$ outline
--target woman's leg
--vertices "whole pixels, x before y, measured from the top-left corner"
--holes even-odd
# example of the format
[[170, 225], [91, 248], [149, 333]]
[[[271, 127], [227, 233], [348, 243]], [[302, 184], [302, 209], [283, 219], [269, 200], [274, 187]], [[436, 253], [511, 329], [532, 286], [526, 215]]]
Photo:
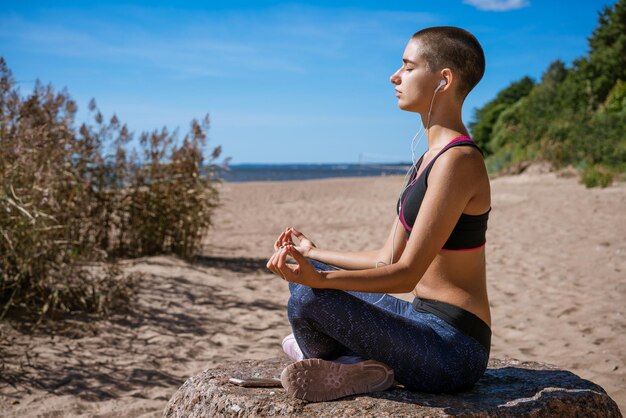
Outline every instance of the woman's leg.
[[[302, 349], [302, 347], [312, 345], [306, 343], [307, 338], [307, 334], [314, 335], [315, 333], [310, 330], [307, 331], [307, 324], [302, 323], [300, 327], [294, 328], [293, 334], [299, 346], [299, 350], [303, 352], [305, 358], [327, 358], [338, 359], [339, 362], [346, 362], [350, 363], [362, 359], [354, 352], [331, 338], [319, 335], [315, 335], [315, 345], [322, 349], [314, 350], [315, 355], [308, 351]], [[405, 306], [400, 306], [405, 302], [392, 296], [384, 294], [360, 292], [346, 292], [366, 302], [377, 305], [390, 312], [399, 313], [406, 309]], [[316, 260], [307, 259], [317, 270], [326, 271], [338, 270], [337, 268]], [[298, 285], [290, 282], [289, 287], [292, 294]]]
[[399, 301], [394, 307], [400, 306], [402, 312], [391, 312], [388, 303], [379, 306], [362, 299], [349, 292], [329, 289], [313, 289], [299, 284], [289, 284], [292, 294], [288, 306], [288, 315], [296, 338], [306, 358], [332, 359], [350, 352], [366, 359], [371, 359], [384, 363], [393, 369], [396, 380], [411, 389], [429, 392], [445, 392], [462, 390], [471, 387], [484, 371], [488, 355], [480, 344], [430, 313], [419, 313], [414, 311], [410, 303], [390, 297], [384, 298]]
[[[347, 293], [351, 294], [367, 302], [372, 303], [392, 312], [399, 313], [405, 310], [404, 306], [405, 302], [387, 294], [360, 292], [347, 291]], [[337, 268], [316, 260], [308, 259], [308, 260], [317, 270], [326, 271], [338, 270]]]
[[[299, 316], [303, 311], [297, 308], [298, 300], [306, 299], [305, 293], [314, 290], [308, 287], [297, 284], [291, 283], [289, 285], [292, 295], [290, 299], [288, 311], [294, 334], [299, 341], [298, 345], [304, 348], [306, 359], [292, 364], [283, 370], [281, 374], [281, 382], [289, 396], [295, 397], [312, 401], [327, 401], [355, 394], [382, 391], [392, 386], [394, 381], [394, 371], [387, 365], [377, 361], [361, 357], [337, 340], [323, 332], [319, 332], [305, 320]], [[312, 264], [319, 270], [332, 270], [336, 268], [313, 260]], [[361, 298], [381, 300], [381, 295], [376, 294], [358, 293]], [[355, 299], [366, 302], [354, 295], [349, 295], [345, 292], [341, 292]], [[328, 358], [334, 361], [326, 361], [319, 358]]]

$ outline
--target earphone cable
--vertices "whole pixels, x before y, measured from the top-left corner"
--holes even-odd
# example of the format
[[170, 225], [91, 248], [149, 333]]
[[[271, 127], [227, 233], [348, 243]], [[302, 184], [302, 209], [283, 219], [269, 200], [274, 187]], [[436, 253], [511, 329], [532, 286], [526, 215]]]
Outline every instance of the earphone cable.
[[[426, 128], [423, 124], [411, 141], [411, 155], [412, 163], [404, 177], [402, 189], [400, 193], [400, 199], [408, 187], [410, 187], [413, 181], [407, 181], [407, 176], [410, 180], [410, 175], [413, 169], [415, 173], [414, 181], [417, 181], [417, 161], [415, 155], [415, 151], [422, 137], [428, 138], [428, 133], [430, 126], [430, 120], [432, 108], [434, 101], [434, 99], [439, 89], [439, 86], [434, 92], [430, 104], [427, 119]], [[392, 245], [389, 265], [393, 264], [395, 245], [395, 238], [398, 224], [400, 217], [399, 213], [396, 220], [392, 237]], [[384, 293], [379, 300], [373, 303], [375, 305], [382, 301], [387, 294], [388, 293]], [[379, 264], [388, 265], [382, 261], [378, 261], [374, 264], [377, 269]], [[401, 208], [402, 203], [400, 200], [398, 210], [400, 212]], [[420, 136], [423, 131], [424, 135]]]

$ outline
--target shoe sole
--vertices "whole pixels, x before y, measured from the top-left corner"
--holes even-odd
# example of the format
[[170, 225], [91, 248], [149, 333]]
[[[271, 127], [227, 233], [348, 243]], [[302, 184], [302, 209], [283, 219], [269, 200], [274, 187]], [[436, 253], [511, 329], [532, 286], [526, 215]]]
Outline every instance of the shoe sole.
[[386, 390], [394, 384], [394, 375], [393, 370], [383, 363], [372, 360], [368, 360], [353, 364], [342, 364], [320, 359], [304, 359], [286, 367], [281, 374], [281, 382], [288, 395], [297, 398], [315, 402], [332, 400], [356, 394], [376, 392]]

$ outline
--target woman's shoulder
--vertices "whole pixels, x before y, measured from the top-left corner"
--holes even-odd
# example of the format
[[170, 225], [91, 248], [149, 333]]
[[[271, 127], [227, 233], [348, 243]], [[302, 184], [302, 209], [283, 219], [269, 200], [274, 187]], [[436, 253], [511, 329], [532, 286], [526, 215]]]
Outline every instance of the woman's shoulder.
[[463, 144], [451, 147], [444, 152], [439, 157], [434, 163], [431, 171], [431, 175], [437, 172], [442, 172], [454, 176], [469, 176], [486, 175], [486, 169], [483, 155], [478, 147], [468, 143], [467, 145]]
[[447, 207], [458, 204], [463, 213], [474, 214], [482, 214], [491, 207], [489, 178], [482, 154], [474, 147], [457, 146], [448, 150], [437, 159], [433, 165], [428, 180], [428, 189], [436, 196], [445, 200]]

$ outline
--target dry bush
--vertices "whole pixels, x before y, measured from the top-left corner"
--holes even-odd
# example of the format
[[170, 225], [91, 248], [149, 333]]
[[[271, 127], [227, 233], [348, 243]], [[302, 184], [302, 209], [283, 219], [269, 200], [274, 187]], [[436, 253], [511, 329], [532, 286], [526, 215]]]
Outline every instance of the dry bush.
[[139, 135], [139, 150], [129, 148], [133, 134], [114, 116], [106, 123], [93, 100], [89, 105], [95, 125], [82, 124], [77, 130], [73, 124], [77, 107], [66, 91], [55, 92], [52, 87], [37, 83], [32, 93], [22, 98], [4, 61], [0, 56], [0, 319], [11, 309], [37, 315], [42, 318], [56, 312], [81, 311], [103, 314], [118, 301], [127, 301], [132, 293], [132, 280], [120, 274], [114, 263], [115, 257], [132, 257], [164, 253], [190, 257], [198, 251], [201, 239], [211, 225], [211, 213], [219, 202], [215, 184], [216, 160], [221, 154], [220, 147], [215, 148], [206, 162], [203, 153], [209, 121], [207, 116], [201, 121], [192, 120], [190, 132], [179, 142], [176, 132], [170, 133], [165, 129]]

